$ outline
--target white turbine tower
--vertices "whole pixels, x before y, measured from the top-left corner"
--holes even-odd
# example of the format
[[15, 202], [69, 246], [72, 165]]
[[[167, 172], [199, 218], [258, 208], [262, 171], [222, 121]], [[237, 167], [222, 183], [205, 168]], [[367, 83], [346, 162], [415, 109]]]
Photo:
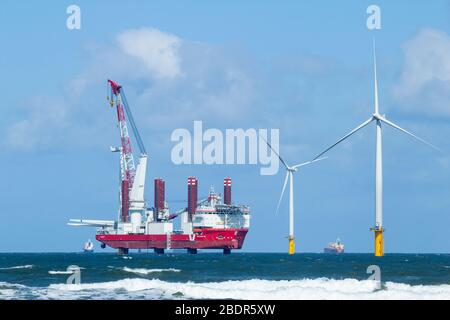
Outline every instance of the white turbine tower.
[[370, 118], [364, 122], [317, 156], [313, 160], [317, 159], [334, 147], [367, 125], [374, 121], [376, 122], [376, 154], [375, 177], [375, 226], [371, 229], [375, 234], [375, 256], [384, 256], [383, 239], [382, 206], [382, 128], [382, 122], [426, 144], [439, 151], [441, 151], [433, 145], [413, 134], [409, 132], [392, 122], [386, 119], [385, 116], [379, 113], [378, 87], [377, 78], [377, 68], [376, 61], [375, 42], [374, 44], [373, 50], [374, 68], [374, 92], [375, 90], [374, 112]]
[[289, 179], [289, 234], [288, 239], [289, 243], [288, 252], [291, 255], [295, 253], [294, 228], [294, 193], [293, 174], [298, 171], [299, 168], [313, 163], [327, 158], [328, 157], [321, 158], [317, 158], [313, 160], [290, 167], [272, 147], [267, 141], [265, 141], [269, 147], [278, 157], [286, 169], [286, 174], [281, 194], [277, 207], [277, 214]]

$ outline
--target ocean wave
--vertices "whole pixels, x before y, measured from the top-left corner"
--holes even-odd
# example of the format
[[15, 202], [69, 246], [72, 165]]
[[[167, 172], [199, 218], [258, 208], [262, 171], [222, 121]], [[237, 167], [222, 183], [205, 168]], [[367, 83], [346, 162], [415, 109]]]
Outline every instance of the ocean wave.
[[18, 292], [27, 288], [26, 286], [18, 284], [14, 284], [6, 282], [0, 282], [0, 300], [8, 300], [13, 299], [18, 296]]
[[67, 271], [52, 270], [48, 271], [48, 273], [54, 275], [60, 274], [67, 275], [75, 273], [72, 271]]
[[0, 270], [6, 270], [23, 269], [29, 269], [35, 267], [32, 265], [18, 265], [20, 266], [4, 267], [0, 268]]
[[0, 289], [15, 289], [28, 288], [24, 285], [11, 283], [5, 282], [0, 282]]
[[411, 300], [430, 299], [450, 300], [450, 285], [414, 285], [390, 282], [384, 283], [381, 290], [376, 289], [377, 283], [373, 281], [350, 279], [336, 280], [324, 278], [296, 280], [265, 280], [259, 279], [236, 281], [210, 282], [199, 283], [187, 282], [169, 282], [156, 279], [129, 278], [116, 281], [95, 283], [67, 284], [52, 284], [47, 287], [28, 287], [23, 285], [0, 282], [0, 299], [62, 299], [66, 300], [87, 299], [206, 299], [277, 300], [285, 299], [292, 300], [324, 300], [328, 299], [349, 300], [369, 299], [380, 300], [405, 299]]
[[11, 289], [0, 289], [0, 300], [3, 299], [5, 299], [4, 300], [13, 298], [16, 294], [17, 290]]
[[338, 280], [321, 278], [317, 279], [291, 280], [281, 280], [277, 281], [256, 279], [250, 280], [198, 283], [189, 282], [185, 283], [163, 281], [156, 279], [126, 279], [109, 282], [81, 284], [77, 285], [57, 284], [50, 285], [46, 293], [58, 297], [65, 297], [71, 299], [89, 296], [100, 299], [106, 298], [133, 299], [139, 298], [144, 299], [158, 299], [162, 298], [171, 299], [241, 299], [246, 300], [251, 299], [264, 300], [273, 299], [277, 300], [286, 299], [294, 300], [301, 299], [384, 299], [450, 299], [450, 285], [418, 285], [414, 286], [406, 284], [389, 282], [385, 283], [382, 290], [377, 290], [375, 281], [350, 279]]
[[172, 272], [179, 272], [182, 270], [172, 268], [164, 269], [153, 269], [137, 268], [133, 268], [125, 267], [121, 269], [121, 270], [132, 273], [146, 275], [153, 273]]

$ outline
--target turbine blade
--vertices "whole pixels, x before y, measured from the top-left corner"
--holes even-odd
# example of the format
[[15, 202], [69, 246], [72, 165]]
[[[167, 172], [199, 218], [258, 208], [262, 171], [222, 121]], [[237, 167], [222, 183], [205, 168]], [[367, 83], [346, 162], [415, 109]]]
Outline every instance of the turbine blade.
[[366, 126], [374, 120], [374, 118], [372, 117], [367, 120], [354, 129], [342, 138], [325, 150], [315, 157], [312, 161], [316, 160], [319, 158], [331, 149], [349, 137], [358, 131]]
[[286, 188], [289, 176], [289, 171], [287, 171], [286, 174], [285, 181], [284, 179], [284, 184], [282, 189], [281, 196], [280, 196], [276, 211], [276, 215], [278, 213], [284, 193], [284, 192]]
[[442, 150], [430, 143], [419, 137], [408, 131], [404, 129], [392, 122], [383, 117], [380, 116], [378, 119], [383, 122], [404, 133], [427, 145], [436, 150], [440, 152], [442, 152]]
[[376, 50], [375, 42], [375, 38], [373, 38], [373, 51], [374, 69], [374, 86], [375, 98], [374, 113], [377, 114], [379, 113], [379, 109], [378, 90], [377, 69]]
[[311, 164], [328, 158], [329, 157], [324, 157], [320, 158], [310, 161], [300, 164], [296, 165], [291, 168], [296, 169], [297, 169], [297, 168]]
[[260, 137], [269, 147], [277, 156], [285, 167], [287, 168], [285, 169], [289, 169], [289, 166], [287, 164], [281, 157], [274, 149], [268, 141], [261, 135], [260, 136]]

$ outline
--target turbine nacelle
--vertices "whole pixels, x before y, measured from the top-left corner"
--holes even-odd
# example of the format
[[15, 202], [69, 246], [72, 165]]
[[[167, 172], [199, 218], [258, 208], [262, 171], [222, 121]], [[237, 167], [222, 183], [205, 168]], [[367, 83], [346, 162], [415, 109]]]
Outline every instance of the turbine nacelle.
[[383, 116], [382, 115], [378, 113], [374, 113], [372, 116], [373, 119], [375, 120], [376, 119], [380, 120]]

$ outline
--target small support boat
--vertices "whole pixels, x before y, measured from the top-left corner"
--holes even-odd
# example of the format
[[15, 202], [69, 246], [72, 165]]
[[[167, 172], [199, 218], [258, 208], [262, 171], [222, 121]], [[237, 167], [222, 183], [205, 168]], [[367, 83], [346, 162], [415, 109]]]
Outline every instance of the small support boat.
[[94, 245], [90, 239], [85, 243], [83, 250], [86, 253], [93, 253], [94, 251]]

